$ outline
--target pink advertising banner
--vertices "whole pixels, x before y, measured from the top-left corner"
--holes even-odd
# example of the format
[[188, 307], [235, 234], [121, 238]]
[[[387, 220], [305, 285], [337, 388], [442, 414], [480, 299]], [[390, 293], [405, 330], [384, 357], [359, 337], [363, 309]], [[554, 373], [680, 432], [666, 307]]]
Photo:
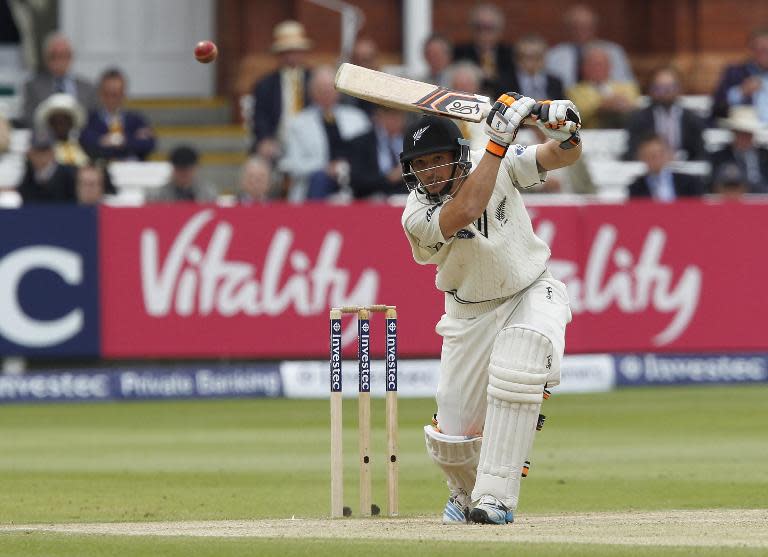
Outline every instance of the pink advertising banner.
[[[400, 209], [385, 205], [361, 204], [349, 206], [309, 205], [224, 208], [188, 205], [157, 205], [138, 208], [102, 208], [100, 215], [100, 261], [102, 352], [105, 357], [268, 358], [326, 358], [329, 350], [328, 309], [337, 305], [385, 303], [398, 306], [401, 356], [439, 356], [440, 340], [433, 329], [442, 312], [442, 295], [434, 287], [435, 267], [414, 264], [400, 224]], [[768, 258], [763, 254], [768, 222], [768, 204], [680, 202], [670, 206], [641, 202], [629, 204], [530, 208], [536, 233], [552, 246], [551, 272], [568, 286], [574, 318], [567, 332], [568, 353], [610, 352], [686, 352], [767, 350], [766, 334]], [[372, 331], [374, 354], [384, 353], [383, 323], [374, 316]], [[348, 354], [354, 354], [356, 328], [350, 317], [342, 337]]]

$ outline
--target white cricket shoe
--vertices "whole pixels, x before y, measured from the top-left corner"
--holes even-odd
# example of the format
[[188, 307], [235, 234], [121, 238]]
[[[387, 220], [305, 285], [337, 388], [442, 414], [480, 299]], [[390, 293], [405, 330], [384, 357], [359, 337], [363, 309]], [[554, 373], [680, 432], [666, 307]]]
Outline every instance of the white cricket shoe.
[[475, 507], [469, 512], [469, 518], [472, 522], [484, 524], [505, 524], [514, 522], [513, 512], [509, 509], [495, 497], [491, 495], [482, 495]]
[[442, 523], [447, 525], [450, 524], [468, 524], [468, 519], [469, 509], [468, 505], [463, 504], [463, 498], [458, 495], [452, 495], [448, 500], [443, 510]]

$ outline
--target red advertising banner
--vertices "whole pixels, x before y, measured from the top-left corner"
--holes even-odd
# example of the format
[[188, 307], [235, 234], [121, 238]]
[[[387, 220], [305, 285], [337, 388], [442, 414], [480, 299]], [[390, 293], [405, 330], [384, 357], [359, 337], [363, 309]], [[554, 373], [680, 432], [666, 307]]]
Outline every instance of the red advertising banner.
[[[325, 358], [329, 350], [328, 308], [338, 305], [394, 304], [398, 306], [401, 356], [439, 356], [440, 340], [433, 329], [442, 312], [442, 295], [434, 288], [434, 267], [414, 264], [400, 224], [400, 208], [381, 205], [328, 206], [318, 205], [225, 208], [187, 205], [157, 205], [138, 208], [102, 208], [100, 217], [102, 354], [106, 357], [182, 357]], [[646, 351], [661, 352], [768, 350], [764, 326], [768, 303], [764, 285], [768, 270], [763, 246], [768, 220], [768, 204], [680, 202], [669, 206], [642, 202], [629, 204], [530, 208], [537, 233], [552, 246], [551, 272], [568, 285], [574, 317], [568, 331], [567, 349], [569, 353]], [[372, 331], [374, 354], [383, 353], [383, 323], [374, 315]], [[348, 354], [354, 354], [355, 326], [350, 317], [343, 338]]]

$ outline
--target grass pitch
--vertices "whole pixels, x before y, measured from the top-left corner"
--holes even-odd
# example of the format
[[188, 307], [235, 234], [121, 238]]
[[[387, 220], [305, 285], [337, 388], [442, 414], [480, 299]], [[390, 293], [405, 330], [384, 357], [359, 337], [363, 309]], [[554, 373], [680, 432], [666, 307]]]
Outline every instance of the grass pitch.
[[[0, 555], [14, 555], [351, 555], [359, 553], [397, 555], [451, 555], [482, 550], [478, 542], [363, 539], [298, 539], [223, 537], [204, 538], [123, 536], [10, 530], [10, 524], [95, 523], [276, 519], [319, 519], [329, 514], [328, 401], [228, 400], [202, 401], [0, 406]], [[607, 394], [554, 396], [543, 407], [548, 421], [537, 437], [530, 476], [523, 481], [518, 527], [523, 527], [525, 515], [565, 515], [569, 513], [714, 509], [767, 509], [768, 482], [768, 413], [765, 409], [768, 386], [704, 387], [625, 390]], [[432, 400], [400, 400], [400, 513], [409, 518], [438, 516], [447, 495], [439, 471], [427, 458], [421, 429], [435, 409]], [[540, 543], [495, 544], [496, 552], [503, 548], [523, 555], [760, 555], [767, 548], [708, 547], [549, 543], [543, 538]], [[345, 400], [345, 502], [357, 512], [356, 404]], [[385, 509], [383, 401], [374, 401], [374, 501]], [[488, 529], [488, 546], [494, 546], [494, 530]], [[332, 523], [344, 529], [344, 520]]]

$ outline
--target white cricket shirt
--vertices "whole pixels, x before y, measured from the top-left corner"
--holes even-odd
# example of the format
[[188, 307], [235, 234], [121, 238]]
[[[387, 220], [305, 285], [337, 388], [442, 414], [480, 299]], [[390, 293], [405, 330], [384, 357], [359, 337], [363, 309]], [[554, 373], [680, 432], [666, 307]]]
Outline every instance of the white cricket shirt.
[[[527, 188], [545, 181], [546, 173], [538, 173], [536, 161], [537, 146], [512, 145], [509, 149], [501, 165], [490, 201], [480, 219], [460, 230], [451, 238], [443, 238], [439, 223], [439, 215], [443, 205], [427, 205], [417, 199], [415, 191], [410, 193], [402, 217], [402, 224], [411, 245], [414, 259], [420, 264], [433, 264], [437, 265], [436, 287], [446, 293], [445, 312], [452, 317], [474, 317], [498, 306], [507, 298], [526, 288], [545, 271], [550, 252], [547, 244], [534, 234], [531, 221], [517, 187]], [[485, 150], [471, 151], [472, 169], [476, 168]]]

